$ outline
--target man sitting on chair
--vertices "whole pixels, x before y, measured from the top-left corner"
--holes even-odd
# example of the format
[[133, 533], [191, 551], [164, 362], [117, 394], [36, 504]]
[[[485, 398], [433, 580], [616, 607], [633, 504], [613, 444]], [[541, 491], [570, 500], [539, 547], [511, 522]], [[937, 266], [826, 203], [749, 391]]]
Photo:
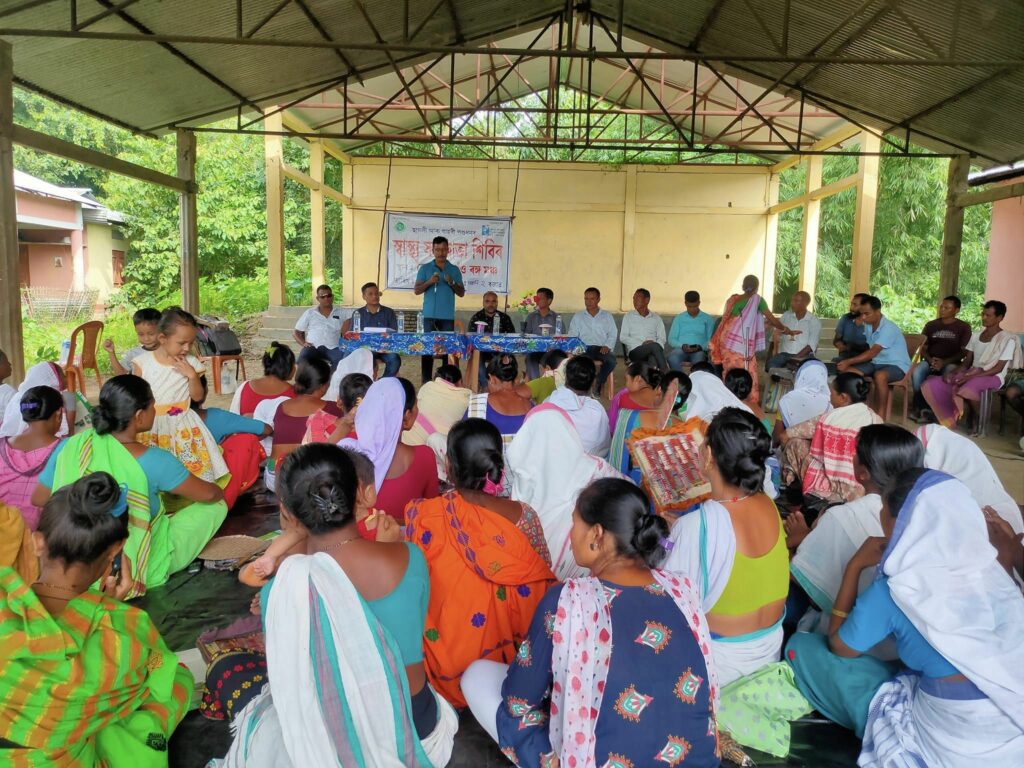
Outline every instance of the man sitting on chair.
[[599, 308], [601, 295], [598, 288], [590, 287], [585, 290], [584, 295], [585, 309], [574, 314], [570, 323], [569, 334], [580, 338], [586, 346], [586, 356], [595, 361], [599, 361], [603, 364], [597, 374], [593, 392], [599, 396], [608, 376], [612, 375], [616, 362], [614, 348], [618, 335], [614, 319], [610, 313]]
[[715, 328], [716, 322], [714, 318], [700, 309], [700, 293], [694, 290], [689, 290], [684, 295], [685, 312], [681, 313], [674, 318], [668, 336], [668, 343], [671, 350], [668, 355], [668, 361], [672, 369], [681, 371], [684, 363], [694, 364], [706, 361], [708, 347]]
[[781, 322], [796, 334], [783, 334], [779, 336], [777, 351], [766, 363], [766, 370], [770, 371], [775, 368], [796, 367], [805, 360], [814, 356], [819, 342], [822, 327], [820, 319], [808, 310], [811, 299], [810, 294], [803, 290], [795, 292], [791, 299], [791, 309], [782, 314]]
[[666, 335], [664, 322], [658, 314], [649, 310], [651, 295], [646, 288], [638, 288], [633, 295], [633, 309], [623, 317], [619, 340], [626, 346], [628, 359], [632, 362], [644, 362], [664, 373], [669, 368], [664, 349]]
[[[488, 291], [482, 296], [483, 307], [470, 318], [467, 330], [472, 333], [476, 332], [478, 322], [485, 323], [484, 333], [514, 334], [516, 331], [514, 323], [508, 314], [498, 310], [498, 295], [492, 291]], [[485, 390], [487, 383], [486, 367], [494, 353], [481, 352], [479, 362], [479, 387]], [[498, 325], [495, 329], [495, 318], [498, 318]]]
[[882, 303], [878, 297], [868, 296], [861, 302], [861, 317], [868, 349], [863, 353], [839, 362], [836, 369], [841, 373], [851, 370], [873, 380], [872, 406], [875, 412], [884, 418], [890, 395], [889, 383], [902, 380], [911, 367], [911, 363], [903, 333], [896, 324], [884, 317], [881, 311]]
[[[353, 315], [358, 314], [360, 319], [360, 332], [373, 328], [387, 329], [391, 331], [397, 331], [397, 316], [392, 309], [380, 303], [381, 291], [375, 282], [368, 282], [362, 286], [361, 293], [365, 303], [363, 307], [354, 310]], [[401, 366], [401, 357], [395, 353], [380, 353], [376, 352], [372, 355], [375, 361], [383, 361], [385, 367], [383, 377], [396, 376]], [[346, 333], [352, 330], [352, 318], [344, 322], [341, 333]]]

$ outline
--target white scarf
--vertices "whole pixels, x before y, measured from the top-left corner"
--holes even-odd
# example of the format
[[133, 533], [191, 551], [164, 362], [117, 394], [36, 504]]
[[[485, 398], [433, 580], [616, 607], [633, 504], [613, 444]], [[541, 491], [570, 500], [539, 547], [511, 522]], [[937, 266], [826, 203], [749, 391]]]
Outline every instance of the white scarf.
[[576, 564], [569, 545], [569, 535], [572, 525], [572, 513], [580, 491], [595, 480], [607, 477], [626, 478], [604, 460], [587, 454], [572, 421], [563, 410], [551, 405], [543, 405], [532, 410], [507, 448], [506, 456], [511, 477], [511, 498], [530, 506], [537, 512], [553, 562], [552, 570], [559, 580], [585, 575], [587, 571]]
[[794, 388], [779, 399], [778, 408], [784, 426], [788, 428], [821, 415], [831, 409], [827, 367], [819, 360], [809, 360], [799, 367], [795, 375]]
[[1018, 533], [1024, 532], [1024, 522], [1019, 507], [1014, 499], [1006, 492], [995, 471], [981, 449], [972, 441], [941, 425], [933, 424], [917, 428], [916, 435], [925, 447], [924, 467], [947, 473], [965, 484], [980, 507], [990, 506]]
[[[14, 395], [9, 400], [3, 414], [3, 418], [0, 424], [0, 437], [16, 437], [27, 429], [27, 423], [23, 420], [20, 406], [24, 395], [29, 389], [39, 386], [48, 386], [61, 393], [61, 379], [58, 374], [58, 369], [56, 363], [42, 362], [31, 367], [27, 372], [25, 378]], [[67, 420], [66, 415], [62, 420], [62, 424], [57, 436], [62, 437], [68, 434]]]
[[420, 743], [413, 722], [404, 667], [396, 642], [370, 611], [337, 561], [324, 553], [291, 556], [281, 564], [267, 603], [266, 636], [269, 686], [235, 718], [235, 740], [224, 762], [228, 766], [271, 767], [356, 765], [355, 754], [361, 753], [362, 764], [370, 768], [390, 768], [444, 766], [450, 758], [458, 720], [450, 706], [438, 699], [439, 723], [432, 736]]
[[373, 352], [366, 348], [358, 348], [349, 354], [339, 362], [330, 380], [328, 388], [323, 397], [324, 401], [335, 402], [340, 398], [340, 385], [343, 378], [351, 373], [361, 373], [373, 379]]
[[928, 643], [973, 683], [1011, 719], [1024, 729], [1024, 598], [1010, 577], [997, 561], [995, 549], [990, 545], [986, 521], [967, 487], [956, 478], [931, 469], [920, 477], [898, 514], [894, 531], [879, 567], [887, 577], [891, 597]]
[[709, 423], [720, 410], [727, 407], [736, 407], [751, 413], [751, 409], [734, 395], [717, 376], [703, 371], [690, 374], [692, 388], [686, 402], [686, 414], [687, 418], [697, 417]]

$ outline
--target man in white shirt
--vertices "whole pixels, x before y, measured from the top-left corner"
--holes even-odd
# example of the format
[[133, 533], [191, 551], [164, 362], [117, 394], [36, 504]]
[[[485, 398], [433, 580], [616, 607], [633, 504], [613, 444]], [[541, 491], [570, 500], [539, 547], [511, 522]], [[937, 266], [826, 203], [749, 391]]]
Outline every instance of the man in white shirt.
[[803, 361], [814, 356], [820, 337], [822, 325], [820, 319], [807, 310], [812, 297], [805, 291], [798, 291], [791, 297], [791, 309], [782, 314], [781, 323], [792, 332], [780, 335], [776, 354], [767, 361], [766, 370], [776, 368], [793, 367]]
[[629, 362], [643, 362], [658, 369], [663, 373], [668, 371], [669, 367], [664, 349], [666, 334], [664, 322], [658, 314], [649, 310], [651, 295], [646, 288], [638, 288], [633, 295], [633, 309], [623, 317], [620, 333], [620, 340], [625, 345]]
[[602, 458], [606, 457], [610, 446], [610, 430], [608, 416], [600, 402], [589, 396], [596, 377], [596, 366], [593, 360], [585, 356], [572, 357], [566, 364], [565, 375], [565, 386], [557, 387], [546, 402], [557, 406], [565, 411], [573, 422], [581, 439], [584, 448], [588, 453]]
[[299, 361], [315, 354], [320, 354], [329, 360], [333, 369], [344, 355], [338, 347], [344, 318], [341, 309], [333, 306], [333, 291], [329, 285], [320, 285], [316, 291], [317, 306], [307, 309], [301, 316], [296, 324], [293, 334], [300, 346]]
[[580, 338], [586, 346], [586, 356], [592, 360], [602, 362], [601, 368], [597, 373], [594, 389], [595, 394], [599, 395], [608, 376], [612, 374], [616, 364], [614, 347], [619, 333], [611, 314], [599, 308], [601, 293], [595, 286], [585, 290], [584, 297], [585, 309], [574, 314], [570, 323], [569, 334]]

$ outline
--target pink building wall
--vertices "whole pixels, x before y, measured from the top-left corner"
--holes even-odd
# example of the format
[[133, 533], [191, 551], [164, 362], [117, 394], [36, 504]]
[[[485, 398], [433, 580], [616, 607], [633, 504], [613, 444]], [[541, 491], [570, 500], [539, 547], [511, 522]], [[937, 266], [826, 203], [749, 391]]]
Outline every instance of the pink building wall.
[[16, 210], [19, 217], [39, 219], [67, 224], [68, 228], [81, 228], [81, 221], [77, 204], [73, 202], [35, 195], [18, 191], [16, 195]]
[[1024, 332], [1024, 197], [1003, 199], [992, 204], [990, 247], [986, 284], [986, 299], [997, 299], [1007, 304], [1007, 315], [1002, 327], [1017, 332]]
[[[64, 244], [28, 244], [30, 283], [35, 286], [43, 286], [66, 290], [71, 289], [74, 281], [73, 257], [71, 247]], [[55, 267], [55, 257], [60, 257], [62, 261], [62, 267]]]

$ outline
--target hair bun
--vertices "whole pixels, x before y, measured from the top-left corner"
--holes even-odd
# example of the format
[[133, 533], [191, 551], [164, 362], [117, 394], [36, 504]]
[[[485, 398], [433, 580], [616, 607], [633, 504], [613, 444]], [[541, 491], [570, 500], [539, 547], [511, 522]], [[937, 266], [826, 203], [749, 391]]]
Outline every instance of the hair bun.
[[72, 514], [79, 518], [82, 524], [88, 526], [98, 519], [109, 515], [117, 503], [120, 497], [120, 487], [111, 475], [105, 472], [96, 472], [82, 478], [72, 485], [70, 493]]

